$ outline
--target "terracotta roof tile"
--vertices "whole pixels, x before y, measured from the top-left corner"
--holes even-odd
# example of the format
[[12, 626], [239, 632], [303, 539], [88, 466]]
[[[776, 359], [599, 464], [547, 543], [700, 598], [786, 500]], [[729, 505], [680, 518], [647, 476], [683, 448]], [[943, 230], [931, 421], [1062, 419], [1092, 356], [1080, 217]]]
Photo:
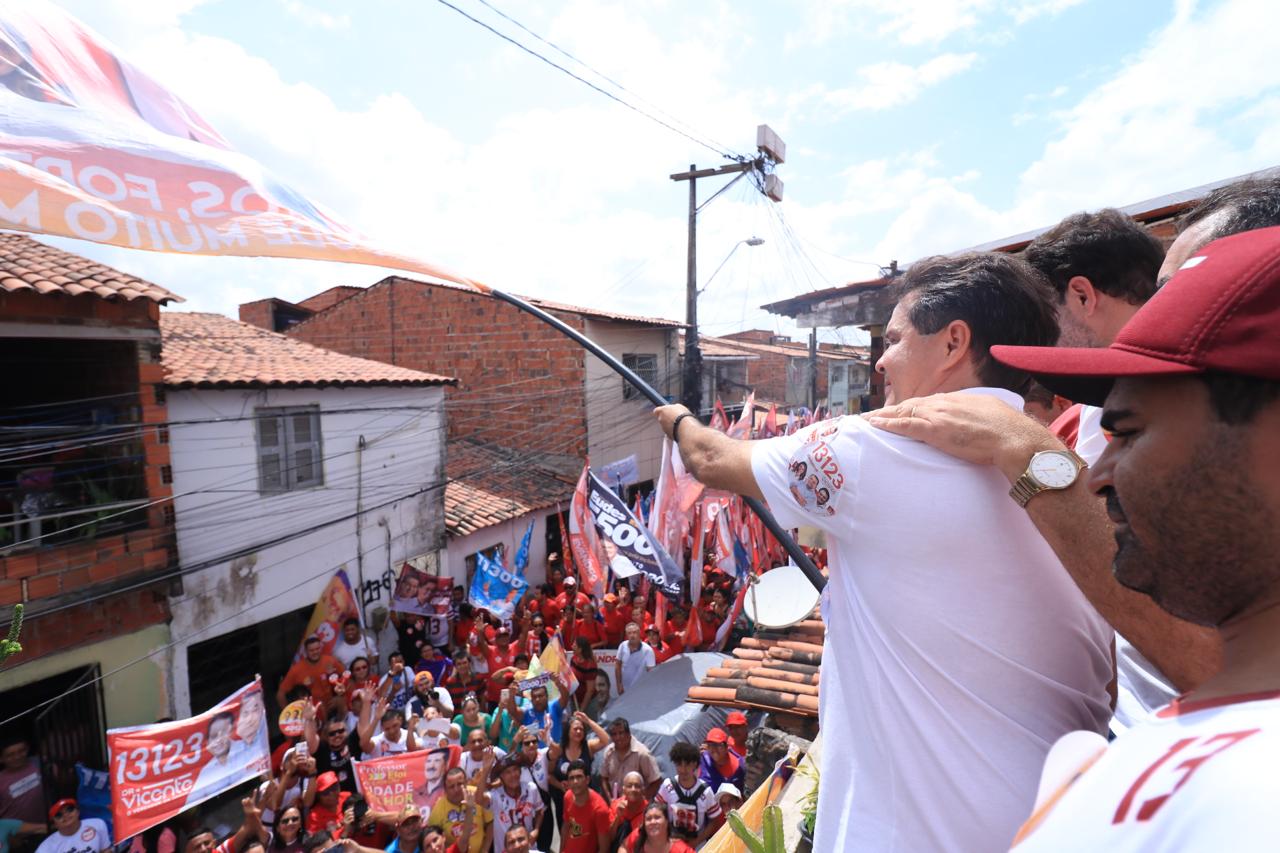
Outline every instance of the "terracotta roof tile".
[[317, 347], [295, 339], [213, 313], [162, 312], [160, 318], [162, 341], [162, 360], [167, 384], [174, 387], [293, 387], [316, 386], [428, 386], [457, 384], [455, 379], [350, 356]]
[[449, 442], [446, 449], [448, 482], [444, 501], [446, 530], [449, 536], [459, 537], [558, 503], [568, 505], [575, 487], [575, 482], [538, 465], [525, 454], [512, 450], [462, 439]]
[[0, 232], [0, 288], [10, 291], [31, 290], [44, 295], [63, 293], [74, 296], [91, 293], [108, 300], [120, 298], [128, 302], [144, 297], [160, 304], [183, 301], [181, 297], [156, 284], [140, 279], [67, 251], [42, 243], [22, 234]]
[[826, 627], [819, 619], [813, 618], [781, 631], [759, 630], [754, 637], [745, 638], [728, 659], [709, 671], [699, 684], [690, 688], [686, 699], [691, 702], [734, 708], [754, 708], [815, 718], [818, 714], [818, 688], [821, 666], [821, 649]]

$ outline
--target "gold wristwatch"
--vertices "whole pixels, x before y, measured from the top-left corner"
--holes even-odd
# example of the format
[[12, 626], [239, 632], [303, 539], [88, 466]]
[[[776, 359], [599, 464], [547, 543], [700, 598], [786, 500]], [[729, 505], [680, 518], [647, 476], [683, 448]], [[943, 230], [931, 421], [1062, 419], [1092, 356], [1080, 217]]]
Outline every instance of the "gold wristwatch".
[[1031, 458], [1025, 471], [1014, 483], [1009, 494], [1018, 505], [1025, 508], [1030, 500], [1041, 492], [1048, 490], [1061, 490], [1070, 487], [1078, 478], [1081, 471], [1088, 467], [1083, 459], [1070, 450], [1046, 450], [1035, 453]]

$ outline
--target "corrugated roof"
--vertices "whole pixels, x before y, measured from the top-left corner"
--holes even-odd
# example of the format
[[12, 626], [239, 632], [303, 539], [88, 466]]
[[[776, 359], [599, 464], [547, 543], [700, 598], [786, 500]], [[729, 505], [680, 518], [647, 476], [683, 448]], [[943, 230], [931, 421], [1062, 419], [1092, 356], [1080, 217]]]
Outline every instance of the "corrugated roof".
[[174, 387], [294, 387], [340, 386], [432, 386], [458, 383], [455, 379], [341, 354], [217, 314], [188, 312], [162, 312], [160, 318], [162, 341], [162, 359], [167, 385]]
[[884, 277], [878, 279], [854, 282], [845, 285], [813, 291], [768, 304], [759, 306], [764, 310], [777, 314], [794, 317], [804, 308], [826, 299], [837, 298], [867, 290], [878, 289], [886, 286], [892, 282], [892, 278]]
[[559, 503], [567, 506], [572, 497], [576, 483], [540, 466], [528, 455], [514, 450], [462, 439], [450, 441], [446, 448], [448, 482], [444, 500], [446, 532], [453, 537], [460, 537]]
[[160, 286], [75, 254], [40, 242], [22, 234], [0, 233], [0, 288], [13, 292], [29, 290], [42, 294], [92, 295], [108, 300], [121, 299], [128, 302], [144, 297], [160, 304], [185, 301], [181, 297]]

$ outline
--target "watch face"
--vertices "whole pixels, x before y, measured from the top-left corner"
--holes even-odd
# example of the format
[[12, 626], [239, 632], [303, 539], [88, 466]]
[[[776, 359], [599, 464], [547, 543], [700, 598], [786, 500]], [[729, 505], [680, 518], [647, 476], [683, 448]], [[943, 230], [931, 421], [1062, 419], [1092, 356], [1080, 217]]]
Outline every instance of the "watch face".
[[1075, 480], [1078, 474], [1077, 466], [1067, 453], [1054, 451], [1039, 452], [1032, 458], [1029, 468], [1031, 475], [1042, 485], [1049, 488], [1060, 489], [1071, 485]]

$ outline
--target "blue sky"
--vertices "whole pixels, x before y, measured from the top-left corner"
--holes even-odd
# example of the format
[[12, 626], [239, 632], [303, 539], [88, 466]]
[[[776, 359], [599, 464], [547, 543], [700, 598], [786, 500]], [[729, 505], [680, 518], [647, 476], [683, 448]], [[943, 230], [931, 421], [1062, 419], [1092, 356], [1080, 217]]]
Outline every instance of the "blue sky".
[[[773, 207], [741, 181], [701, 215], [699, 264], [704, 281], [739, 240], [759, 235], [762, 247], [739, 247], [702, 298], [702, 320], [712, 334], [757, 326], [797, 335], [789, 321], [757, 311], [755, 306], [801, 292], [876, 275], [876, 265], [955, 250], [1049, 223], [1075, 210], [1125, 204], [1280, 163], [1280, 8], [1263, 0], [1176, 2], [1162, 0], [831, 0], [827, 2], [632, 2], [489, 0], [495, 6], [652, 104], [735, 152], [751, 152], [757, 123], [770, 123], [788, 143], [785, 201]], [[623, 108], [514, 47], [434, 0], [61, 0], [67, 8], [180, 93], [235, 145], [372, 235], [504, 289], [561, 301], [674, 318], [683, 316], [686, 187], [666, 178], [691, 164], [718, 166], [722, 157]], [[379, 270], [311, 262], [162, 256], [68, 242], [75, 250], [165, 285], [188, 298], [183, 308], [229, 313], [240, 302], [271, 295], [297, 300], [336, 284], [369, 284], [383, 275]], [[449, 2], [601, 84], [605, 83], [472, 0]]]

